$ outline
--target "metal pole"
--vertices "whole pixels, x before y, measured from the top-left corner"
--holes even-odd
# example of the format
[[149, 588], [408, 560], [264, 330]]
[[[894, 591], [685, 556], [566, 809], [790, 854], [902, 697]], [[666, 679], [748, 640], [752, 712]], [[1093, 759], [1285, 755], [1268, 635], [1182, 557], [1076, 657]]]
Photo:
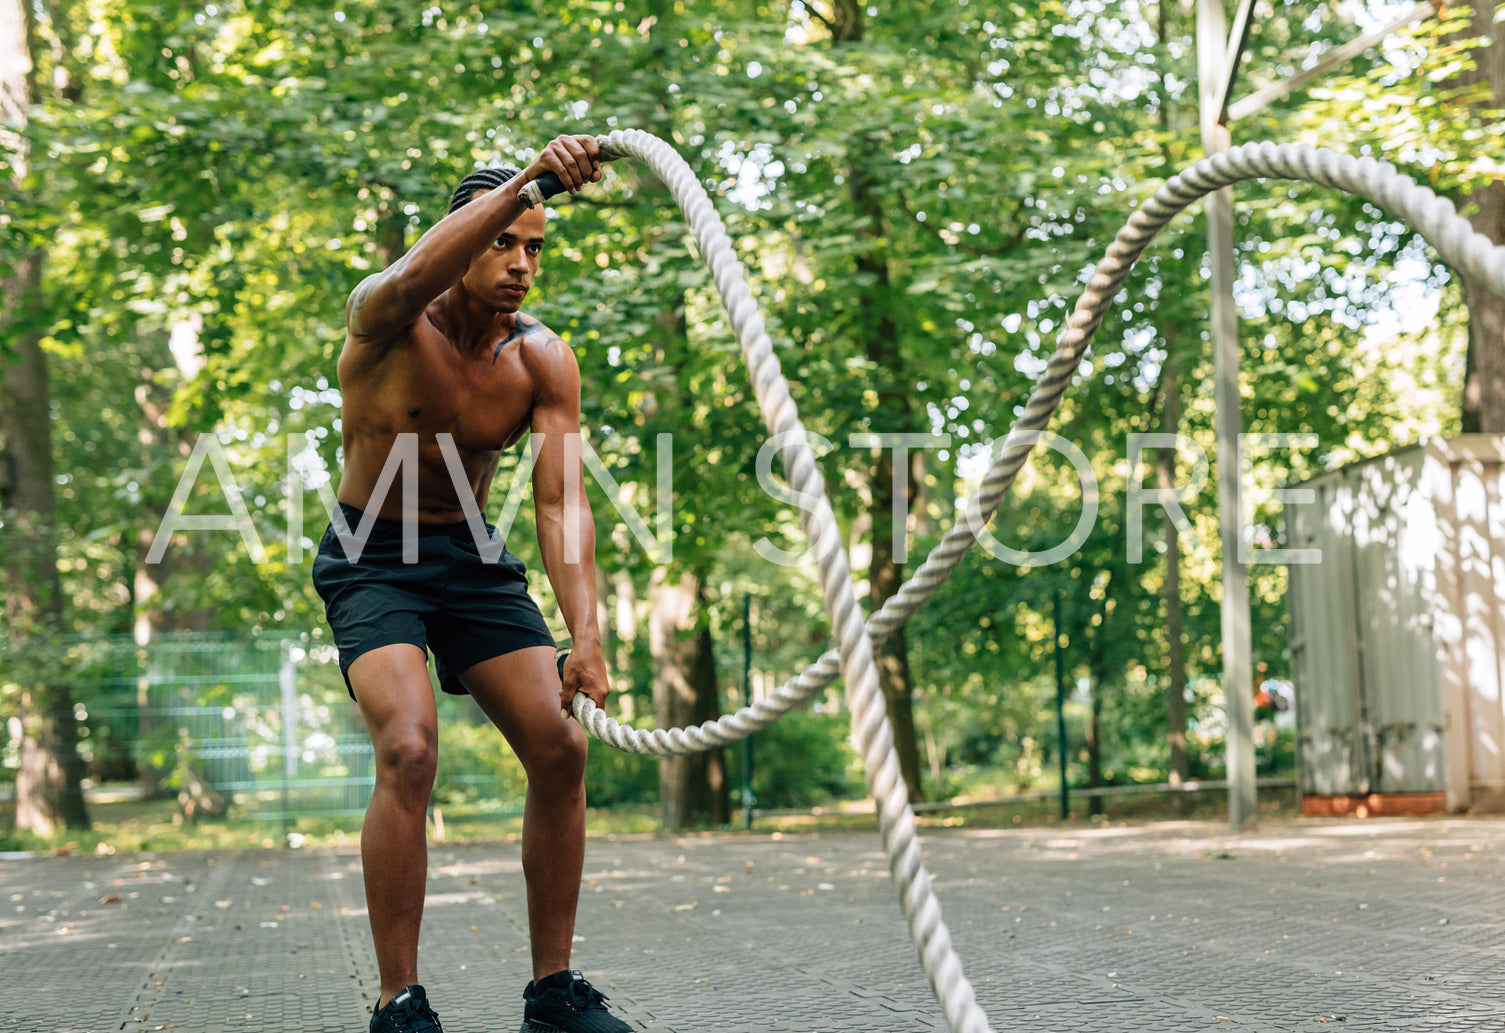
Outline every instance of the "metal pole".
[[1290, 94], [1379, 43], [1391, 34], [1415, 21], [1431, 18], [1438, 13], [1436, 3], [1424, 2], [1375, 31], [1333, 49], [1315, 66], [1283, 80], [1279, 80], [1228, 106], [1226, 124], [1256, 113], [1269, 104]]
[[[754, 755], [753, 750], [753, 735], [747, 735], [743, 741], [743, 807], [745, 829], [752, 830], [754, 801], [752, 786]], [[743, 674], [744, 706], [750, 707], [752, 703], [752, 692], [750, 674], [752, 659], [751, 626], [751, 593], [745, 593], [743, 612], [744, 621], [743, 632], [744, 658]]]
[[[1224, 189], [1207, 196], [1208, 244], [1211, 273], [1211, 333], [1214, 355], [1218, 485], [1223, 592], [1221, 610], [1224, 692], [1228, 721], [1226, 761], [1229, 790], [1229, 823], [1235, 831], [1251, 827], [1257, 819], [1252, 709], [1252, 642], [1247, 575], [1242, 556], [1242, 513], [1239, 494], [1239, 439], [1241, 428], [1237, 313], [1232, 293], [1236, 274], [1233, 237], [1233, 202], [1231, 189]], [[1219, 110], [1244, 40], [1227, 43], [1223, 0], [1198, 0], [1197, 26], [1202, 143], [1208, 155], [1228, 150], [1231, 137]]]
[[296, 664], [292, 655], [291, 643], [283, 643], [279, 681], [281, 696], [281, 707], [284, 757], [282, 787], [283, 843], [287, 845], [291, 831], [291, 816], [289, 786], [290, 781], [296, 777], [298, 761], [296, 726], [297, 717], [296, 696]]
[[1058, 587], [1053, 594], [1053, 623], [1056, 684], [1056, 708], [1060, 781], [1060, 806], [1061, 818], [1064, 822], [1069, 816], [1069, 799], [1066, 726], [1064, 716], [1065, 686], [1064, 670], [1063, 635], [1061, 627], [1061, 594]]
[[[1239, 495], [1237, 441], [1240, 428], [1238, 381], [1237, 318], [1231, 292], [1234, 275], [1232, 191], [1223, 190], [1207, 197], [1209, 252], [1212, 275], [1212, 329], [1215, 363], [1221, 541], [1224, 560], [1222, 627], [1225, 694], [1229, 725], [1227, 756], [1230, 824], [1235, 831], [1253, 825], [1257, 819], [1252, 692], [1252, 640], [1242, 533], [1243, 517]], [[1251, 22], [1251, 0], [1241, 0], [1233, 36], [1223, 45], [1224, 8], [1221, 0], [1198, 0], [1198, 43], [1202, 141], [1208, 155], [1229, 149], [1231, 140], [1229, 125], [1302, 87], [1414, 21], [1437, 16], [1441, 4], [1422, 2], [1376, 31], [1334, 49], [1313, 68], [1274, 83], [1235, 103], [1229, 101]]]

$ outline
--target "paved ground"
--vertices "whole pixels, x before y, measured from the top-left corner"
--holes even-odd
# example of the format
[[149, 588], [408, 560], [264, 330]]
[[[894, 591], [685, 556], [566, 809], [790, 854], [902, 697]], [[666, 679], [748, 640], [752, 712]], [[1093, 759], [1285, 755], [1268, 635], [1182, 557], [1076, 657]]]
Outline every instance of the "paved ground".
[[[943, 831], [926, 836], [925, 852], [968, 974], [997, 1030], [1127, 1033], [1242, 1028], [1259, 1031], [1505, 1031], [1505, 820], [1377, 820], [1280, 823], [1238, 838], [1201, 823], [1071, 830]], [[243, 852], [0, 860], [0, 1031], [364, 1031], [375, 984], [357, 857], [347, 852]], [[728, 835], [676, 839], [602, 838], [590, 842], [576, 961], [640, 1030], [668, 1033], [822, 1033], [944, 1030], [903, 927], [875, 835], [777, 837]], [[435, 845], [420, 969], [449, 1033], [516, 1030], [528, 971], [518, 847], [512, 844], [455, 847]]]

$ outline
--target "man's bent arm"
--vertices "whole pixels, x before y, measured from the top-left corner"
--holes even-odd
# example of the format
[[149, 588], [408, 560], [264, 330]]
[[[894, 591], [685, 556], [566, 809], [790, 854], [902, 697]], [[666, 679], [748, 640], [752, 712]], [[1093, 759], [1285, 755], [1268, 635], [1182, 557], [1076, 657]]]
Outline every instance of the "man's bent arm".
[[460, 280], [476, 260], [528, 207], [517, 195], [521, 186], [547, 171], [554, 172], [571, 192], [588, 182], [599, 180], [599, 148], [592, 136], [561, 137], [551, 142], [527, 170], [439, 221], [403, 256], [385, 270], [368, 277], [352, 292], [347, 307], [347, 320], [351, 336], [381, 339], [395, 334], [414, 322], [429, 303]]
[[524, 352], [537, 386], [531, 428], [535, 440], [542, 438], [534, 464], [532, 484], [535, 503], [538, 540], [545, 570], [572, 638], [574, 656], [565, 671], [562, 702], [566, 707], [576, 691], [584, 691], [601, 706], [609, 690], [597, 623], [594, 519], [585, 493], [580, 437], [579, 371], [573, 354], [561, 339], [528, 345]]
[[462, 278], [473, 262], [527, 207], [516, 194], [523, 181], [521, 175], [436, 223], [405, 255], [381, 272], [366, 277], [351, 294], [347, 306], [347, 323], [352, 337], [381, 338], [392, 336], [417, 320], [429, 303]]

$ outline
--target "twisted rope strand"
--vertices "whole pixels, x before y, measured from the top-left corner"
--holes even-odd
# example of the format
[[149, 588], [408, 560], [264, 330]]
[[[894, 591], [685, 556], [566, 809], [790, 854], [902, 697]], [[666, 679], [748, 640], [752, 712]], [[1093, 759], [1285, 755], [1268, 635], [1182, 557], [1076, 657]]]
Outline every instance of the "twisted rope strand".
[[975, 494], [962, 506], [962, 514], [915, 572], [875, 615], [864, 622], [818, 468], [764, 325], [720, 219], [688, 165], [663, 140], [632, 129], [597, 139], [605, 156], [642, 160], [668, 185], [695, 234], [738, 339], [767, 428], [784, 442], [781, 455], [814, 554], [837, 645], [763, 701], [699, 726], [645, 731], [618, 724], [581, 694], [573, 702], [574, 716], [593, 736], [627, 752], [660, 755], [692, 753], [733, 742], [763, 728], [843, 674], [854, 731], [903, 912], [930, 985], [954, 1033], [992, 1033], [961, 966], [924, 865], [871, 652], [934, 594], [984, 529], [1058, 407], [1108, 306], [1149, 241], [1176, 215], [1208, 193], [1251, 178], [1300, 179], [1367, 197], [1419, 228], [1446, 261], [1505, 296], [1505, 253], [1456, 214], [1452, 204], [1382, 163], [1300, 145], [1248, 144], [1203, 160], [1169, 180], [1133, 214], [1107, 250], [1059, 336], [1056, 349]]
[[[870, 791], [878, 803], [882, 838], [911, 936], [934, 993], [951, 1028], [959, 1033], [992, 1033], [953, 948], [915, 838], [913, 816], [894, 752], [872, 649], [834, 517], [825, 494], [824, 483], [764, 325], [718, 214], [688, 165], [666, 143], [638, 130], [617, 131], [601, 143], [606, 154], [630, 156], [644, 162], [666, 183], [696, 235], [741, 348], [768, 431], [784, 444], [781, 453], [788, 481], [796, 497], [802, 499], [800, 522], [815, 554], [819, 578], [839, 648], [839, 666], [845, 681], [858, 749], [863, 758]], [[655, 744], [682, 749], [706, 738], [705, 730], [675, 730], [650, 737]], [[584, 727], [591, 728], [592, 716], [578, 695], [573, 710]], [[638, 737], [619, 725], [606, 733], [623, 741]]]
[[[1269, 178], [1304, 180], [1361, 196], [1380, 204], [1414, 226], [1432, 243], [1444, 261], [1505, 296], [1505, 252], [1458, 215], [1452, 203], [1397, 172], [1392, 165], [1369, 158], [1352, 159], [1325, 148], [1265, 142], [1243, 145], [1201, 161], [1169, 180], [1131, 216], [1101, 260], [1058, 338], [1057, 349], [1031, 393], [1023, 414], [1001, 445], [977, 492], [960, 506], [965, 517], [951, 527], [914, 573], [866, 624], [872, 644], [879, 645], [934, 595], [993, 515], [1034, 445], [1029, 432], [1042, 430], [1049, 422], [1119, 286], [1152, 238], [1178, 214], [1210, 192], [1250, 179]], [[828, 651], [764, 699], [718, 719], [674, 731], [675, 752], [704, 750], [732, 743], [763, 728], [831, 683], [839, 672], [839, 650]], [[589, 715], [584, 725], [591, 734], [627, 752], [664, 755], [661, 734], [618, 724], [583, 697], [577, 697], [576, 709]]]

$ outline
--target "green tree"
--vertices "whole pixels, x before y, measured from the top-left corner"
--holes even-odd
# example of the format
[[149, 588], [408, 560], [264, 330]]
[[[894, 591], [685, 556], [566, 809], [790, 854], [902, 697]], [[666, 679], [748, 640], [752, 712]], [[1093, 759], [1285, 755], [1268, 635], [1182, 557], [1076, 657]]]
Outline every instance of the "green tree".
[[15, 821], [17, 828], [45, 836], [61, 828], [88, 828], [89, 821], [81, 786], [82, 774], [71, 690], [60, 669], [49, 662], [57, 650], [63, 606], [57, 566], [58, 531], [48, 363], [40, 344], [46, 317], [39, 302], [44, 254], [35, 225], [28, 169], [31, 140], [24, 135], [36, 97], [37, 41], [32, 9], [17, 0], [0, 2], [0, 145], [7, 171], [0, 183], [6, 202], [4, 251], [0, 255], [0, 296], [4, 301], [0, 380], [0, 458], [5, 474], [0, 483], [0, 530], [3, 539], [8, 672], [17, 685], [21, 735]]
[[[247, 635], [322, 624], [305, 566], [325, 515], [306, 505], [297, 563], [282, 536], [284, 482], [338, 472], [338, 392], [332, 378], [347, 291], [441, 215], [450, 188], [476, 162], [519, 161], [556, 132], [644, 127], [672, 141], [714, 197], [761, 304], [806, 425], [839, 446], [821, 464], [871, 610], [904, 574], [893, 540], [922, 552], [953, 519], [954, 501], [1024, 397], [1090, 268], [1135, 203], [1196, 155], [1191, 20], [1183, 6], [983, 2], [919, 10], [701, 0], [622, 7], [596, 1], [492, 11], [463, 1], [413, 8], [385, 0], [334, 11], [279, 0], [191, 9], [149, 0], [110, 0], [99, 9], [42, 4], [43, 81], [60, 84], [32, 107], [32, 173], [8, 210], [6, 262], [45, 240], [46, 264], [18, 302], [50, 368], [62, 627], [90, 631], [208, 624]], [[830, 643], [811, 571], [765, 564], [752, 549], [760, 537], [798, 549], [797, 515], [756, 482], [761, 421], [700, 257], [663, 189], [639, 168], [616, 165], [607, 185], [556, 209], [535, 311], [580, 353], [591, 441], [620, 485], [615, 499], [592, 487], [598, 515], [623, 501], [652, 516], [658, 434], [675, 434], [674, 565], [660, 569], [622, 526], [602, 534], [605, 609], [625, 614], [612, 649], [622, 710], [640, 718], [652, 710], [655, 621], [683, 679], [681, 724], [727, 705], [725, 631], [739, 627], [741, 593], [758, 598], [764, 677], [791, 674]], [[1125, 510], [1127, 433], [1176, 428], [1212, 451], [1201, 231], [1191, 217], [1175, 221], [1140, 264], [1100, 330], [1056, 427], [1087, 451], [1101, 484], [1101, 525], [1077, 557], [1025, 572], [975, 553], [886, 658], [896, 716], [912, 698], [914, 732], [900, 734], [916, 791], [922, 754], [938, 794], [954, 759], [1035, 768], [1049, 740], [1048, 588], [1054, 579], [1072, 598], [1075, 665], [1099, 682], [1101, 778], [1121, 768], [1115, 750], [1176, 769], [1176, 716], [1141, 705], [1151, 685], [1172, 695], [1218, 671], [1216, 510], [1209, 490], [1185, 506], [1201, 545], [1162, 534], [1141, 566], [1122, 563]], [[1318, 450], [1261, 458], [1262, 487], [1450, 425], [1427, 409], [1465, 381], [1461, 283], [1433, 268], [1444, 311], [1433, 337], [1376, 340], [1371, 327], [1395, 297], [1394, 266], [1425, 253], [1414, 235], [1375, 207], [1305, 187], [1268, 184], [1239, 192], [1245, 413], [1249, 429], [1317, 433]], [[1362, 55], [1353, 73], [1267, 110], [1240, 130], [1248, 136], [1304, 136], [1380, 150], [1427, 176], [1418, 143], [1437, 145], [1448, 180], [1489, 147], [1462, 146], [1492, 110], [1475, 87], [1421, 88], [1403, 111], [1370, 103], [1430, 74], [1449, 84], [1476, 48], [1419, 42]], [[217, 433], [256, 518], [268, 561], [253, 564], [235, 534], [192, 534], [172, 544], [172, 574], [141, 562], [194, 440]], [[1280, 0], [1257, 28], [1246, 80], [1291, 71], [1290, 58], [1353, 36], [1346, 7], [1331, 1]], [[992, 530], [1015, 547], [1057, 542], [1081, 506], [1069, 469], [1042, 455]], [[852, 432], [944, 432], [947, 448], [911, 450], [909, 527], [890, 528], [893, 450], [850, 449]], [[1253, 580], [1260, 658], [1283, 663], [1283, 573], [1261, 566]], [[1188, 476], [1190, 455], [1145, 454], [1172, 484]], [[188, 511], [225, 512], [212, 477], [203, 476]], [[1279, 512], [1259, 508], [1257, 541], [1280, 545]], [[511, 534], [517, 552], [531, 554], [526, 505]], [[675, 775], [704, 788], [716, 775]]]

